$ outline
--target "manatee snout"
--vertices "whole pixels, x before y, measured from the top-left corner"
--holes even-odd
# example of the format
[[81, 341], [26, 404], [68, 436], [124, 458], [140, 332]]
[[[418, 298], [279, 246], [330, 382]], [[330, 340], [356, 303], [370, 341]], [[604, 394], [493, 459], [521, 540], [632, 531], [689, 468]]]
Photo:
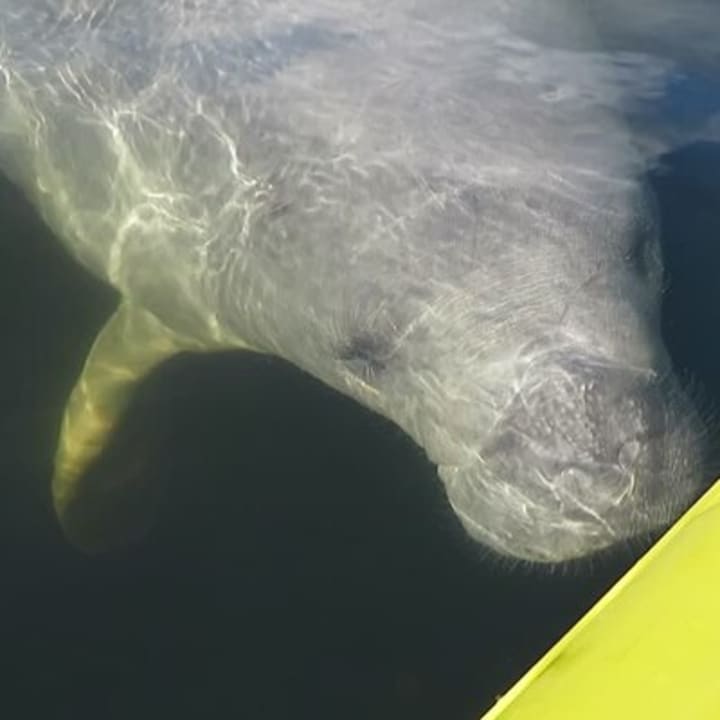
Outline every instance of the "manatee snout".
[[534, 562], [553, 563], [575, 559], [662, 528], [687, 506], [700, 490], [702, 452], [698, 419], [673, 377], [647, 369], [624, 367], [596, 357], [559, 354], [529, 366], [519, 377], [509, 401], [496, 409], [494, 421], [477, 435], [475, 448], [462, 465], [439, 464], [439, 475], [444, 482], [451, 505], [471, 536], [503, 555]]

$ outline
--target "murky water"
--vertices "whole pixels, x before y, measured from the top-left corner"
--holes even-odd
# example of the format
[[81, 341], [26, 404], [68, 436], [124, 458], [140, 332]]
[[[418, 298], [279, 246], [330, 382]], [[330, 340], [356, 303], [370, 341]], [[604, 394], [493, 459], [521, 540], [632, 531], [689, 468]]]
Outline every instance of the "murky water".
[[[433, 469], [419, 450], [395, 428], [280, 361], [237, 353], [203, 357], [182, 356], [161, 367], [143, 385], [102, 465], [164, 486], [155, 532], [138, 547], [94, 558], [83, 557], [64, 542], [50, 508], [49, 479], [59, 419], [91, 341], [116, 302], [115, 296], [72, 262], [8, 182], [0, 184], [0, 312], [2, 335], [0, 358], [0, 649], [3, 685], [25, 703], [15, 717], [57, 717], [357, 718], [473, 718], [584, 612], [631, 561], [630, 556], [608, 558], [580, 571], [549, 574], [496, 566], [467, 541], [446, 503]], [[704, 408], [720, 402], [720, 146], [696, 132], [720, 113], [720, 90], [710, 69], [687, 61], [685, 75], [635, 121], [661, 124], [678, 138], [650, 178], [660, 202], [668, 283], [664, 309], [665, 334], [679, 369], [691, 379]]]

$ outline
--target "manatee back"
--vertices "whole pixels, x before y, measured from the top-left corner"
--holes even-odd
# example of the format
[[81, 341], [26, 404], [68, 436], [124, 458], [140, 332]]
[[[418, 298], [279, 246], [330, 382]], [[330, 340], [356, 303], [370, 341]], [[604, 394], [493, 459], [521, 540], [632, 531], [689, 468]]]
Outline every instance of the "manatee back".
[[[143, 244], [149, 232], [178, 251], [223, 237], [223, 242], [238, 243], [249, 214], [266, 200], [276, 205], [287, 200], [263, 189], [282, 177], [286, 194], [304, 195], [303, 178], [311, 177], [315, 196], [328, 195], [338, 204], [374, 165], [382, 164], [409, 175], [439, 174], [470, 182], [508, 166], [527, 173], [538, 160], [589, 167], [598, 173], [628, 156], [610, 145], [624, 142], [617, 132], [607, 133], [608, 113], [600, 110], [600, 96], [609, 92], [601, 62], [590, 61], [571, 81], [565, 77], [568, 57], [543, 53], [503, 25], [502, 3], [478, 4], [469, 0], [384, 3], [379, 1], [258, 3], [215, 0], [194, 3], [68, 0], [27, 4], [19, 0], [2, 0], [0, 28], [1, 105], [0, 132], [4, 169], [24, 185], [71, 248], [95, 271], [112, 277], [113, 250], [128, 240]], [[324, 187], [316, 168], [329, 166], [344, 181]], [[586, 35], [584, 20], [575, 16], [577, 33]]]
[[[346, 267], [359, 268], [352, 276], [373, 277], [378, 267], [388, 268], [380, 290], [403, 287], [401, 279], [441, 275], [443, 282], [457, 284], [454, 275], [480, 270], [482, 254], [493, 251], [499, 230], [487, 221], [478, 232], [447, 233], [447, 219], [456, 216], [458, 228], [491, 217], [493, 208], [540, 204], [542, 216], [556, 226], [581, 205], [601, 224], [619, 196], [632, 216], [635, 190], [622, 188], [642, 169], [619, 112], [629, 95], [655, 94], [662, 83], [662, 68], [641, 58], [604, 56], [586, 14], [575, 7], [562, 12], [563, 39], [572, 37], [572, 47], [556, 43], [559, 2], [489, 1], [286, 0], [280, 3], [227, 0], [143, 3], [133, 1], [49, 0], [31, 5], [21, 0], [0, 0], [0, 162], [33, 198], [56, 233], [88, 268], [162, 315], [161, 305], [181, 292], [199, 315], [209, 306], [221, 307], [228, 284], [247, 297], [230, 299], [243, 308], [252, 300], [278, 304], [276, 288], [285, 287], [294, 304], [307, 307], [321, 295], [334, 307], [340, 293], [372, 294], [372, 288], [348, 288]], [[541, 253], [529, 232], [512, 234], [513, 257]], [[574, 246], [575, 258], [592, 257], [597, 248]], [[328, 278], [346, 284], [328, 288]]]

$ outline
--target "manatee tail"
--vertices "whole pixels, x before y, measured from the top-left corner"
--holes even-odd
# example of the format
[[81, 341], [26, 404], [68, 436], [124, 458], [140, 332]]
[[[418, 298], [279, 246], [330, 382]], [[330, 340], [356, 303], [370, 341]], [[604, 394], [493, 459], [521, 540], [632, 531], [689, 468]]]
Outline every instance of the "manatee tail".
[[131, 462], [122, 469], [122, 477], [117, 477], [117, 471], [100, 473], [101, 477], [93, 477], [92, 469], [127, 407], [134, 387], [151, 370], [167, 358], [190, 347], [171, 332], [151, 314], [124, 301], [99, 334], [89, 354], [81, 375], [73, 390], [65, 410], [55, 459], [52, 489], [54, 505], [63, 531], [73, 544], [88, 552], [96, 552], [133, 541], [143, 534], [150, 522], [154, 503], [149, 501], [147, 478], [137, 477], [143, 471]]

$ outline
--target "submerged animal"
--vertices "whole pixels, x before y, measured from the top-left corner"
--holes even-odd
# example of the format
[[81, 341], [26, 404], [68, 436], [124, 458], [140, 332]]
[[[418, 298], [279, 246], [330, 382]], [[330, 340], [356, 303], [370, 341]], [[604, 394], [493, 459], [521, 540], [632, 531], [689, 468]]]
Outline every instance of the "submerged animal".
[[470, 535], [502, 555], [537, 562], [561, 562], [661, 528], [690, 503], [701, 487], [702, 424], [674, 377], [658, 324], [662, 274], [654, 201], [642, 180], [644, 162], [622, 117], [625, 93], [655, 93], [661, 73], [642, 56], [603, 54], [590, 17], [563, 2], [563, 41], [543, 42], [537, 28], [559, 22], [549, 2], [454, 0], [311, 0], [257, 1], [0, 0], [0, 169], [24, 190], [63, 244], [87, 269], [116, 288], [123, 299], [97, 338], [65, 411], [55, 463], [53, 495], [60, 520], [71, 539], [92, 551], [98, 540], [83, 538], [74, 508], [81, 506], [87, 468], [97, 459], [140, 377], [175, 352], [241, 348], [278, 355], [395, 422], [417, 442], [437, 466], [451, 506]]

